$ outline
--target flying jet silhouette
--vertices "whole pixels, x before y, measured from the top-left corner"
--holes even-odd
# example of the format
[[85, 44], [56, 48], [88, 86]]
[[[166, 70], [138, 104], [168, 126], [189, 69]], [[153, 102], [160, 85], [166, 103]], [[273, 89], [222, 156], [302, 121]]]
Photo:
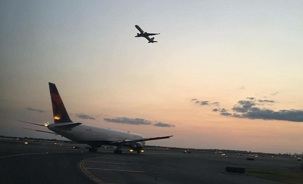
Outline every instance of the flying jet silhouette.
[[139, 30], [140, 33], [136, 33], [138, 34], [134, 37], [143, 37], [147, 39], [148, 41], [148, 43], [153, 43], [158, 41], [154, 41], [154, 37], [148, 37], [151, 36], [158, 35], [161, 33], [151, 33], [145, 32], [137, 25], [134, 26]]

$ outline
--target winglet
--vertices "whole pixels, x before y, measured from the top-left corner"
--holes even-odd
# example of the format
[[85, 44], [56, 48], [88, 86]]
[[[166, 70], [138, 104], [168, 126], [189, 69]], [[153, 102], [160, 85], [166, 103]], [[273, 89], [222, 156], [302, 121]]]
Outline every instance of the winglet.
[[52, 83], [49, 83], [50, 94], [52, 103], [53, 113], [53, 118], [55, 123], [61, 123], [68, 122], [72, 122], [66, 110], [62, 100], [57, 89], [56, 85]]

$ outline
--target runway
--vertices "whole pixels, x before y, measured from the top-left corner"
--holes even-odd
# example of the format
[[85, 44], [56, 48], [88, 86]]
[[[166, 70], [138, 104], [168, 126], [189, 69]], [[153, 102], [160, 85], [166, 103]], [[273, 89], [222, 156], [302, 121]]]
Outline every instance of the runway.
[[[112, 183], [121, 184], [153, 184], [157, 183], [166, 184], [202, 183], [209, 184], [213, 183], [220, 184], [243, 184], [278, 184], [278, 182], [262, 179], [246, 174], [233, 174], [225, 172], [225, 167], [261, 168], [282, 169], [296, 168], [300, 165], [297, 160], [290, 158], [271, 158], [267, 157], [257, 158], [253, 161], [249, 161], [246, 156], [214, 154], [214, 152], [200, 151], [194, 151], [189, 154], [179, 150], [163, 149], [147, 149], [144, 154], [127, 153], [119, 155], [112, 153], [113, 149], [99, 149], [99, 153], [90, 153], [85, 149], [85, 145], [76, 145], [76, 144], [39, 141], [30, 141], [27, 145], [22, 141], [18, 141], [0, 140], [0, 173], [1, 171], [0, 183], [44, 183], [48, 184], [53, 183], [65, 183], [84, 184], [97, 183], [108, 184]], [[80, 149], [73, 149], [73, 146], [78, 146]]]

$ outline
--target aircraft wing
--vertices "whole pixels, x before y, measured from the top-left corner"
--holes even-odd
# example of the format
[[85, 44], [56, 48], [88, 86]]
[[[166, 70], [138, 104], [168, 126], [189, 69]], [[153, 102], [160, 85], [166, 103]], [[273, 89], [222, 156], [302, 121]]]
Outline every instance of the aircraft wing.
[[170, 136], [155, 137], [149, 138], [145, 138], [133, 140], [125, 140], [118, 142], [115, 143], [117, 144], [125, 144], [130, 143], [141, 142], [155, 140], [163, 139], [167, 139], [173, 136], [174, 135], [170, 135]]
[[59, 135], [57, 133], [46, 131], [34, 129], [29, 128], [25, 128], [23, 129], [31, 130], [39, 132], [51, 134], [55, 135]]
[[26, 121], [18, 120], [17, 121], [25, 123], [34, 125], [39, 126], [45, 127], [46, 126], [41, 124], [29, 122]]
[[135, 26], [139, 31], [142, 35], [144, 32], [138, 25], [135, 25]]
[[150, 36], [159, 35], [161, 33], [146, 33]]
[[168, 136], [157, 137], [149, 138], [144, 138], [136, 140], [133, 140], [133, 142], [140, 142], [154, 140], [165, 139], [167, 139], [174, 136], [172, 135]]
[[[28, 128], [23, 128], [26, 129], [31, 130], [39, 132], [48, 133], [49, 134], [58, 135], [58, 134], [53, 132], [41, 130]], [[46, 125], [44, 125], [36, 123], [30, 122], [20, 120], [16, 120], [23, 123], [25, 123], [30, 124], [38, 126], [46, 127]]]

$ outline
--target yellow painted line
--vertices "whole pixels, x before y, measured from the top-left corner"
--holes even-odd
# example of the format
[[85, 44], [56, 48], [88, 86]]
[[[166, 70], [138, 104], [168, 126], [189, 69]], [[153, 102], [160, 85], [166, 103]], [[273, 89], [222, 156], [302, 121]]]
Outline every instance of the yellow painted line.
[[[91, 170], [107, 171], [116, 172], [120, 172], [137, 173], [145, 173], [145, 171], [137, 170], [132, 170], [120, 169], [116, 169], [98, 168], [89, 168], [84, 166], [85, 162], [92, 162], [101, 163], [118, 164], [122, 164], [120, 163], [114, 162], [110, 162], [94, 161], [88, 160], [92, 158], [86, 158], [80, 162], [80, 168], [83, 173], [95, 183], [100, 184], [117, 184], [115, 183], [108, 183], [102, 180], [96, 176], [92, 174], [92, 173], [88, 171]], [[126, 163], [121, 163], [124, 164], [128, 164]]]
[[84, 167], [84, 163], [86, 159], [85, 159], [81, 161], [80, 164], [80, 168], [84, 174], [85, 174], [94, 182], [100, 184], [110, 184], [103, 181], [102, 180], [91, 173]]
[[98, 168], [84, 168], [90, 170], [95, 170], [108, 171], [112, 171], [123, 172], [138, 173], [145, 173], [145, 171], [135, 170], [130, 170], [116, 169], [112, 169]]

